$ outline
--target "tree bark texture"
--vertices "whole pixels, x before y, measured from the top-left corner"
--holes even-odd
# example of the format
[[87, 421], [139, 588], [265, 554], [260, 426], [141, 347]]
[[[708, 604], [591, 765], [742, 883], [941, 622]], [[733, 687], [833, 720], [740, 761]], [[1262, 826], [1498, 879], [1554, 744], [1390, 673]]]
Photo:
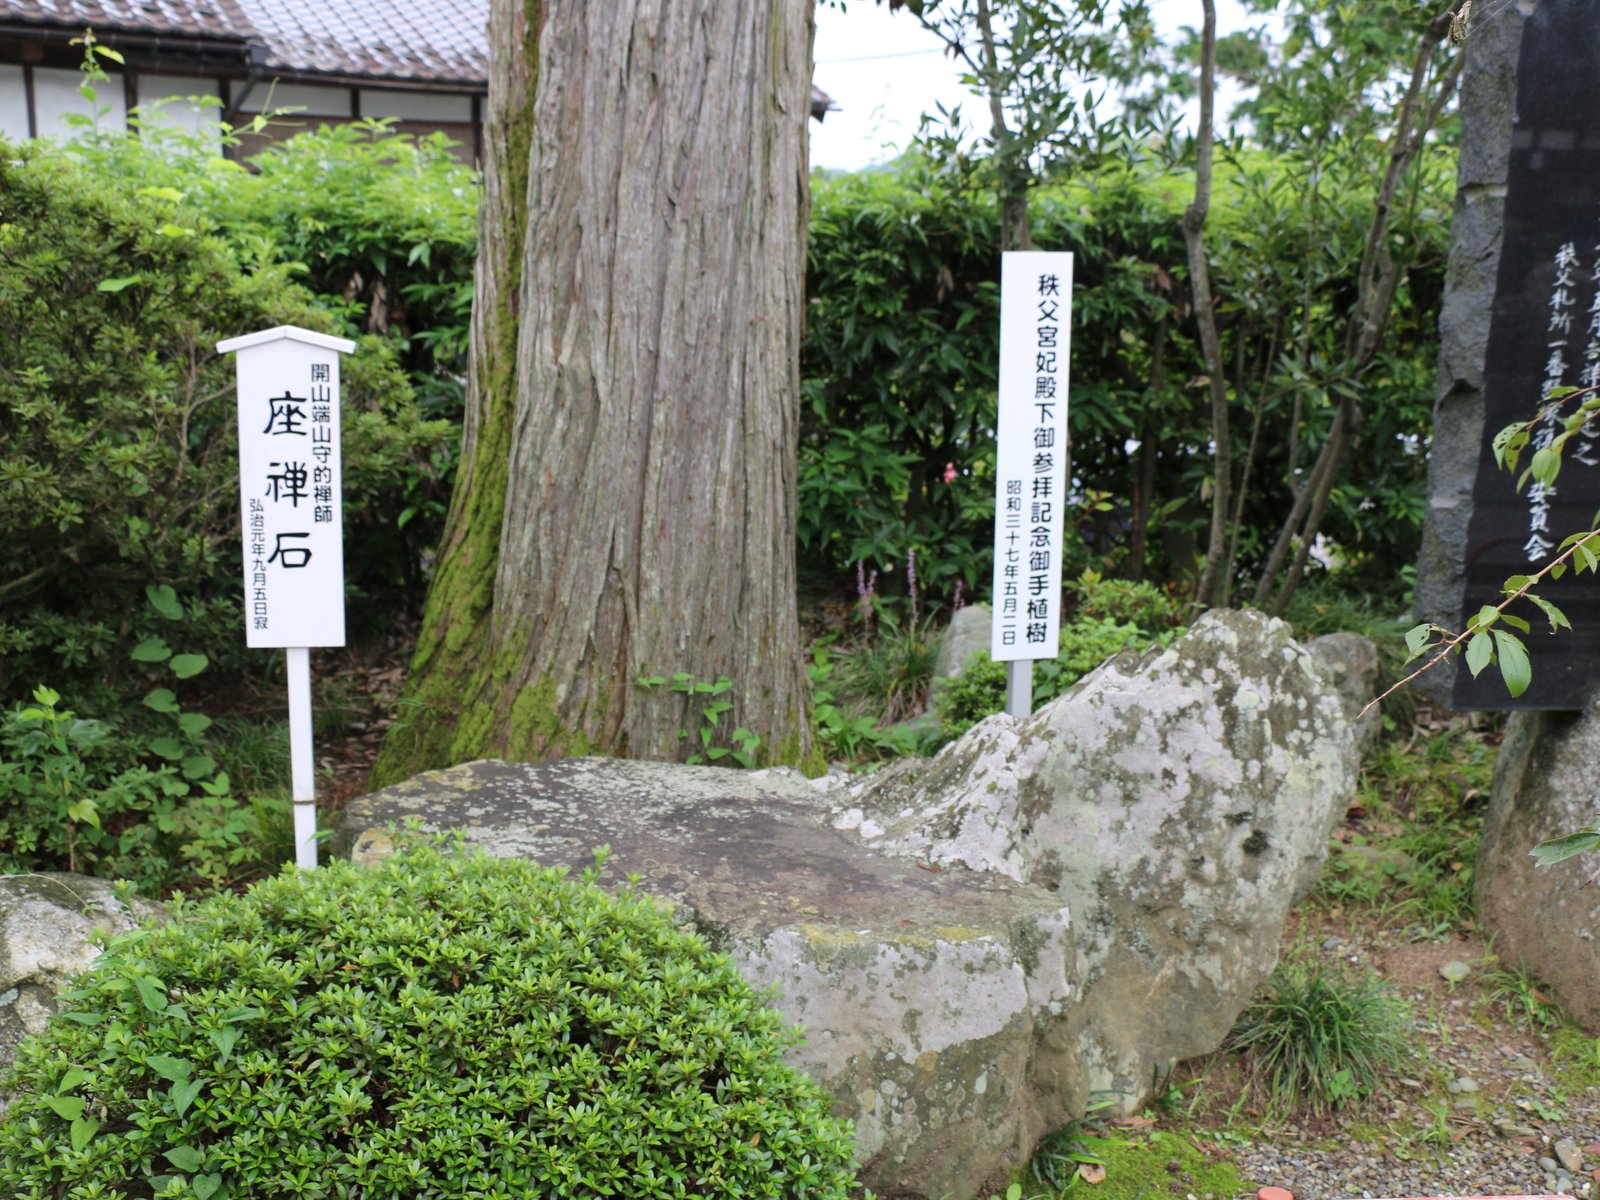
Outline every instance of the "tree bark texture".
[[800, 762], [810, 753], [807, 686], [799, 649], [794, 564], [798, 373], [808, 192], [806, 151], [811, 21], [810, 0], [607, 0], [493, 0], [491, 18], [490, 142], [473, 324], [473, 373], [461, 473], [402, 716], [378, 767], [382, 782], [421, 769], [488, 755], [527, 760], [582, 752], [679, 759], [699, 743], [705, 698], [636, 684], [639, 675], [728, 676], [732, 707], [715, 736], [723, 745], [735, 724], [760, 735], [762, 760]]

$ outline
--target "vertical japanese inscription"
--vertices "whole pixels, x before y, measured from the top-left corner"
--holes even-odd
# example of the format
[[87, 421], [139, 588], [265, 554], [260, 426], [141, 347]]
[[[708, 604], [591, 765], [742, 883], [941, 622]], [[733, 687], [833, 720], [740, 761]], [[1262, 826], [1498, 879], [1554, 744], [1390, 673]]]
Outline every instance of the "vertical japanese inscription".
[[[1525, 22], [1518, 64], [1516, 115], [1510, 141], [1501, 254], [1487, 342], [1483, 383], [1484, 426], [1466, 533], [1462, 619], [1502, 600], [1501, 585], [1510, 576], [1533, 573], [1553, 562], [1566, 535], [1591, 528], [1600, 498], [1600, 427], [1588, 428], [1567, 445], [1560, 474], [1550, 487], [1531, 480], [1519, 491], [1516, 476], [1494, 463], [1491, 440], [1507, 425], [1531, 421], [1533, 447], [1549, 447], [1572, 409], [1553, 395], [1558, 388], [1600, 385], [1600, 147], [1592, 131], [1600, 112], [1592, 82], [1600, 66], [1600, 32], [1589, 0], [1541, 0]], [[1575, 709], [1584, 707], [1600, 678], [1600, 584], [1591, 576], [1568, 576], [1544, 590], [1571, 620], [1575, 629], [1551, 636], [1548, 623], [1534, 607], [1521, 602], [1509, 611], [1531, 622], [1527, 643], [1533, 678], [1528, 690], [1513, 700], [1492, 666], [1475, 678], [1465, 669], [1457, 669], [1451, 703], [1458, 709]]]
[[350, 344], [318, 335], [278, 335], [271, 331], [223, 343], [224, 350], [238, 345], [241, 510], [243, 514], [247, 643], [253, 647], [304, 647], [344, 644], [339, 437], [339, 350], [329, 346]]
[[1072, 255], [1054, 252], [1011, 252], [1002, 257], [1002, 302], [997, 440], [996, 525], [991, 657], [997, 661], [1054, 658], [1058, 652], [1067, 449], [1067, 404], [1072, 268]]

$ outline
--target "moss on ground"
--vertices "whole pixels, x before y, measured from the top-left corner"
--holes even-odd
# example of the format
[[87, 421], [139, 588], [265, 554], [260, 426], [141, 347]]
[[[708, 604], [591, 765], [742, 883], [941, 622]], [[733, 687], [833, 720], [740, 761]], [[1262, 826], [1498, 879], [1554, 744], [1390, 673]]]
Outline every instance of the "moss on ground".
[[1225, 1200], [1256, 1189], [1257, 1184], [1246, 1182], [1232, 1162], [1212, 1158], [1200, 1150], [1188, 1136], [1178, 1132], [1154, 1131], [1127, 1137], [1105, 1138], [1091, 1147], [1105, 1164], [1105, 1180], [1091, 1189], [1094, 1200], [1182, 1200], [1191, 1195], [1200, 1200]]

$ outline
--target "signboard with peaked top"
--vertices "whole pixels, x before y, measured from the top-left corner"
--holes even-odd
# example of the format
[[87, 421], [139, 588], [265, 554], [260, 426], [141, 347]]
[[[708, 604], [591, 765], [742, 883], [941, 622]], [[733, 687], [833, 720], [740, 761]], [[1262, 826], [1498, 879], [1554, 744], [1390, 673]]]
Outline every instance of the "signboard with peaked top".
[[250, 648], [329, 647], [345, 644], [340, 441], [340, 355], [354, 350], [354, 342], [290, 326], [284, 326], [218, 343], [218, 352], [237, 354], [241, 520], [244, 545], [246, 636]]
[[351, 341], [287, 325], [218, 342], [218, 353], [236, 353], [241, 515], [247, 645], [252, 648], [282, 648], [286, 651], [296, 860], [303, 870], [317, 865], [309, 648], [345, 645], [341, 486], [340, 355], [356, 349]]
[[991, 659], [1008, 664], [1007, 712], [1025, 717], [1031, 709], [1031, 662], [1059, 654], [1062, 557], [1066, 502], [1067, 422], [1073, 256], [1066, 252], [1016, 251], [1002, 254], [993, 592]]

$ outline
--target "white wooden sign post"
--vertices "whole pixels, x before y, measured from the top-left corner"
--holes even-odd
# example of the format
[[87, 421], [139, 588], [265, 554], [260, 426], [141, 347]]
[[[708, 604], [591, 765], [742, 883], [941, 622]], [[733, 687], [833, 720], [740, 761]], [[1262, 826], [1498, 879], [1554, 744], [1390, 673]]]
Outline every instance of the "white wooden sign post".
[[1067, 423], [1073, 255], [1066, 252], [1017, 251], [1002, 254], [1000, 352], [991, 659], [1008, 664], [1006, 712], [1024, 718], [1032, 712], [1032, 661], [1058, 656], [1064, 516], [1067, 500]]
[[286, 650], [296, 862], [304, 870], [317, 863], [309, 648], [344, 646], [345, 630], [341, 484], [340, 355], [352, 352], [356, 343], [288, 325], [218, 342], [218, 353], [236, 352], [240, 486], [247, 645], [251, 648], [282, 648]]

